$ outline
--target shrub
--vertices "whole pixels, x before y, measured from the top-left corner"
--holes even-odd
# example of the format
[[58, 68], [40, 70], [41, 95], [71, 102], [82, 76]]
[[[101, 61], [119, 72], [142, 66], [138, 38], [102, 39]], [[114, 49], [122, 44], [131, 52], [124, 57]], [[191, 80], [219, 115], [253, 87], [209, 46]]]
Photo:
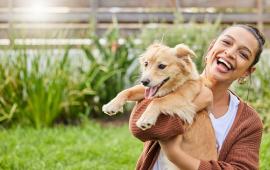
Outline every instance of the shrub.
[[4, 51], [4, 52], [6, 56], [2, 56], [0, 59], [1, 59], [0, 66], [0, 122], [10, 123], [14, 118], [14, 115], [17, 115], [20, 111], [23, 104], [23, 100], [22, 99], [23, 95], [22, 88], [22, 84], [20, 80], [20, 69], [17, 68], [21, 67], [21, 65], [19, 60], [17, 61], [10, 52]]
[[[124, 39], [120, 38], [119, 30], [115, 26], [107, 31], [101, 38], [95, 35], [89, 35], [93, 43], [89, 46], [80, 46], [81, 53], [75, 56], [70, 54], [71, 51], [69, 47], [65, 49], [57, 49], [58, 53], [55, 53], [51, 50], [47, 48], [30, 50], [25, 48], [18, 49], [14, 48], [4, 51], [0, 57], [0, 122], [7, 124], [15, 122], [30, 124], [38, 128], [46, 126], [50, 126], [57, 120], [69, 122], [80, 119], [81, 115], [96, 117], [103, 117], [101, 107], [115, 96], [118, 92], [135, 84], [138, 78], [139, 72], [137, 57], [144, 51], [147, 46], [158, 40], [172, 47], [180, 43], [184, 43], [190, 46], [196, 53], [198, 57], [196, 61], [198, 69], [202, 71], [203, 65], [203, 58], [202, 57], [210, 42], [219, 30], [219, 22], [202, 24], [191, 23], [187, 24], [177, 23], [172, 26], [145, 27], [138, 36], [141, 40], [141, 45], [135, 44], [135, 38], [131, 37]], [[265, 124], [265, 129], [268, 130], [270, 121], [268, 109], [270, 105], [268, 100], [270, 96], [269, 85], [269, 63], [264, 53], [262, 59], [258, 64], [257, 70], [253, 77], [253, 85], [249, 92], [249, 100], [259, 113], [260, 113]], [[238, 93], [244, 98], [247, 96], [248, 86], [234, 86]]]
[[87, 103], [89, 114], [91, 111], [92, 116], [96, 117], [104, 115], [101, 109], [102, 105], [106, 103], [114, 97], [122, 90], [129, 87], [134, 84], [135, 81], [138, 76], [138, 67], [137, 54], [135, 49], [134, 51], [134, 45], [131, 39], [119, 39], [119, 33], [117, 28], [112, 28], [106, 33], [105, 37], [100, 39], [96, 36], [90, 36], [94, 43], [92, 47], [82, 47], [89, 64], [88, 69], [81, 71], [83, 78], [80, 85], [81, 88], [90, 88], [95, 92], [91, 95], [86, 96], [83, 100]]
[[5, 121], [6, 123], [12, 119], [17, 120], [21, 123], [30, 124], [38, 128], [47, 126], [51, 126], [61, 113], [63, 113], [64, 108], [72, 104], [72, 98], [70, 96], [70, 87], [73, 83], [71, 77], [71, 72], [69, 68], [68, 50], [67, 48], [63, 54], [57, 53], [57, 58], [53, 57], [48, 48], [46, 51], [40, 50], [28, 50], [21, 48], [23, 49], [10, 50], [11, 54], [7, 52], [5, 56], [2, 56], [0, 66], [0, 77], [1, 87], [0, 91], [1, 97], [1, 121]]

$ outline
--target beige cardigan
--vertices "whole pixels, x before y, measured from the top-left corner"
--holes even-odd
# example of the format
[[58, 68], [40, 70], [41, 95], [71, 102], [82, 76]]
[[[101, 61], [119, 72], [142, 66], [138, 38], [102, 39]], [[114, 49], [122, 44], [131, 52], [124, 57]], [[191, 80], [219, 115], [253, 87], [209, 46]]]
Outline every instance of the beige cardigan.
[[[219, 154], [218, 161], [205, 161], [201, 160], [199, 170], [204, 170], [237, 169], [242, 169], [251, 170], [259, 168], [259, 151], [261, 140], [262, 135], [263, 127], [262, 123], [257, 113], [252, 108], [242, 101], [240, 101], [237, 114], [233, 124], [223, 144]], [[147, 170], [152, 168], [156, 160], [160, 150], [160, 146], [156, 140], [169, 138], [183, 133], [184, 131], [182, 122], [179, 117], [174, 117], [162, 115], [158, 118], [156, 125], [149, 129], [144, 131], [138, 128], [135, 123], [151, 101], [146, 99], [142, 101], [134, 108], [130, 118], [129, 124], [130, 130], [133, 135], [139, 139], [144, 142], [144, 147], [143, 151], [140, 156], [136, 166], [136, 170]]]

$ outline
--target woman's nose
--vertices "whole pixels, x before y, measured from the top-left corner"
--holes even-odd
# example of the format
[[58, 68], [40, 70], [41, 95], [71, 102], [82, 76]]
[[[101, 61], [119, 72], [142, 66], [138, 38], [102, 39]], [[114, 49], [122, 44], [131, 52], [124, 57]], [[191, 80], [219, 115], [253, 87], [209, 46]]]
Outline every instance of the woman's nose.
[[233, 48], [229, 48], [224, 51], [224, 52], [226, 56], [231, 58], [235, 59], [235, 50]]

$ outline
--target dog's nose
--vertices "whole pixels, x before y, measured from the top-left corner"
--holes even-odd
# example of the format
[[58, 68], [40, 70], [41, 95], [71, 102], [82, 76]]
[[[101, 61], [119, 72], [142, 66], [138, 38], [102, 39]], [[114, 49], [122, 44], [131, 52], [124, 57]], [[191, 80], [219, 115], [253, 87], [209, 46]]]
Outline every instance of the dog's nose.
[[148, 79], [144, 80], [142, 80], [141, 83], [145, 86], [147, 86], [150, 82], [150, 80]]

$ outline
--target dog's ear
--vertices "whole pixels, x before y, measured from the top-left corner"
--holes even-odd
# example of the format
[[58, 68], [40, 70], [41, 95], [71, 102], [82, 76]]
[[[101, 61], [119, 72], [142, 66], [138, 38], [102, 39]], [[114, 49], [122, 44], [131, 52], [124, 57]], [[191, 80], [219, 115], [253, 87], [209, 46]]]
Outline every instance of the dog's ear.
[[181, 57], [191, 55], [189, 56], [196, 57], [196, 55], [187, 45], [183, 44], [179, 44], [175, 46], [175, 49], [177, 57]]

